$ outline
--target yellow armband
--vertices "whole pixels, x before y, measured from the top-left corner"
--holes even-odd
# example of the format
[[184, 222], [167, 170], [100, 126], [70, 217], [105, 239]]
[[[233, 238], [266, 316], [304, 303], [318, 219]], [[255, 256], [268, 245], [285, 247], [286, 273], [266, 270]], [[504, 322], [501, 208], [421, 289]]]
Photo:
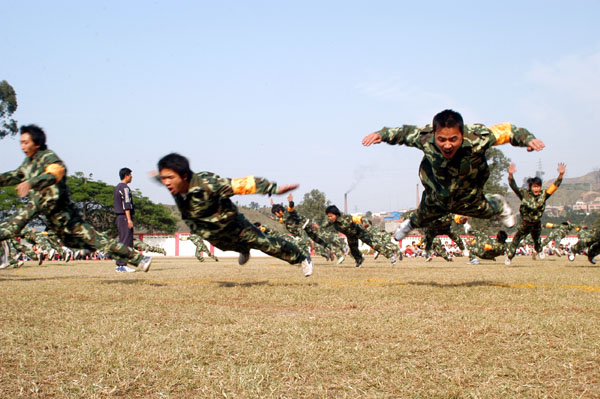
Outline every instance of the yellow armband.
[[53, 175], [56, 179], [56, 183], [58, 183], [64, 176], [65, 172], [65, 168], [63, 167], [59, 164], [54, 163], [49, 165], [45, 168], [45, 173]]
[[499, 145], [509, 143], [512, 137], [512, 125], [507, 122], [499, 124], [489, 127], [490, 131], [492, 132], [496, 139], [495, 145]]
[[558, 188], [555, 184], [551, 184], [546, 190], [546, 193], [550, 195], [554, 193], [557, 189]]
[[254, 176], [246, 176], [248, 177], [231, 179], [231, 183], [234, 194], [238, 194], [242, 195], [247, 194], [253, 194], [257, 192], [256, 183]]
[[493, 248], [493, 246], [489, 244], [485, 244], [484, 246], [484, 250], [487, 251], [492, 250]]
[[352, 220], [353, 222], [358, 224], [362, 224], [362, 216], [356, 215], [357, 216], [352, 216]]
[[551, 223], [546, 223], [545, 227], [548, 228], [552, 228], [555, 226]]

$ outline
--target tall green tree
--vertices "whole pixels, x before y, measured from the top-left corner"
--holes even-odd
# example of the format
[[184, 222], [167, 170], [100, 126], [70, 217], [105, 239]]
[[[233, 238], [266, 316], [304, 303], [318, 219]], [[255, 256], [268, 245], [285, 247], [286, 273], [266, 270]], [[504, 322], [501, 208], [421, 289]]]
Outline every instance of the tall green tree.
[[13, 119], [11, 117], [18, 107], [16, 93], [12, 86], [5, 80], [0, 81], [0, 139], [1, 139], [9, 135], [16, 135], [17, 131], [17, 122]]
[[325, 210], [327, 206], [331, 205], [331, 201], [327, 200], [325, 193], [324, 193], [314, 188], [313, 190], [305, 194], [302, 201], [296, 205], [296, 210], [303, 215], [309, 218], [320, 225], [324, 224], [327, 220]]
[[[84, 219], [98, 230], [116, 233], [115, 218], [113, 211], [113, 204], [114, 186], [110, 185], [101, 181], [94, 181], [92, 174], [86, 176], [81, 172], [77, 172], [73, 175], [68, 177], [67, 184], [71, 193], [71, 199], [80, 210]], [[138, 190], [131, 192], [135, 208], [135, 216], [134, 221], [136, 231], [173, 233], [176, 229], [177, 220], [171, 216], [171, 212], [165, 205], [153, 203]]]

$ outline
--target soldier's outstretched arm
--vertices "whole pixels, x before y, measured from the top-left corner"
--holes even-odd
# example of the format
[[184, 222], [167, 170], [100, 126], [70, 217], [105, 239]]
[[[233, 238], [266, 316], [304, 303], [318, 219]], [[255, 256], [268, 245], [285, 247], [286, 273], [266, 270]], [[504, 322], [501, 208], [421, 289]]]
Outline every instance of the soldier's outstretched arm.
[[18, 169], [0, 174], [0, 186], [9, 186], [17, 184], [23, 181], [24, 177], [24, 175], [22, 172], [20, 166]]
[[562, 179], [564, 174], [566, 170], [566, 164], [562, 163], [559, 163], [558, 169], [559, 175], [553, 184], [552, 184], [546, 189], [546, 193], [547, 197], [548, 197], [554, 193], [560, 185], [562, 183]]
[[363, 138], [362, 143], [365, 146], [369, 146], [373, 144], [377, 144], [383, 142], [390, 144], [404, 145], [421, 148], [420, 133], [425, 130], [411, 125], [403, 125], [402, 127], [394, 128], [384, 128], [368, 135]]
[[225, 178], [219, 178], [212, 182], [215, 186], [216, 191], [219, 195], [229, 197], [235, 195], [258, 194], [265, 194], [270, 195], [279, 194], [283, 194], [296, 188], [300, 185], [296, 184], [283, 185], [279, 187], [275, 182], [271, 182], [267, 179], [251, 175], [241, 178], [235, 178], [231, 179]]
[[508, 170], [508, 179], [510, 188], [514, 191], [518, 198], [521, 200], [523, 199], [523, 194], [520, 189], [516, 183], [516, 182], [513, 175], [516, 171], [516, 167], [514, 163], [511, 163]]
[[527, 147], [527, 151], [540, 151], [546, 146], [541, 140], [537, 138], [530, 132], [527, 129], [518, 127], [509, 123], [499, 123], [501, 124], [494, 125], [487, 128], [491, 131], [494, 137], [493, 144], [494, 146], [509, 143], [514, 146]]

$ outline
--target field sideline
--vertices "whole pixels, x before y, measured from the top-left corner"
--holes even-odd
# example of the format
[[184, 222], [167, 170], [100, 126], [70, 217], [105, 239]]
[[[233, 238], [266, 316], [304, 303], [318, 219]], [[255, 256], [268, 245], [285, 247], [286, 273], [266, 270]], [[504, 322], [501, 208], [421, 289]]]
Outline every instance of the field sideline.
[[112, 261], [48, 262], [40, 267], [31, 261], [19, 269], [0, 270], [2, 312], [0, 318], [0, 397], [135, 398], [482, 398], [511, 397], [600, 398], [600, 267], [591, 265], [583, 255], [571, 263], [564, 257], [533, 261], [528, 257], [516, 257], [508, 268], [502, 260], [467, 266], [465, 257], [450, 263], [438, 258], [429, 263], [407, 258], [393, 267], [387, 260], [368, 258], [359, 270], [350, 258], [339, 266], [315, 257], [315, 273], [305, 279], [299, 268], [272, 258], [252, 258], [246, 266], [237, 266], [237, 259], [224, 258], [219, 261], [156, 257], [149, 273], [117, 274]]

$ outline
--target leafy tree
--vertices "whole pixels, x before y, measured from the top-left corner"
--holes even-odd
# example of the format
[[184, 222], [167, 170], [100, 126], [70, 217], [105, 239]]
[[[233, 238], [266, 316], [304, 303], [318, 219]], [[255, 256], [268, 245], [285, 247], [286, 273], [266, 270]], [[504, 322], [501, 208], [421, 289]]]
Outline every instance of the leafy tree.
[[260, 209], [261, 205], [254, 201], [252, 201], [248, 206], [249, 209], [257, 210]]
[[[71, 193], [71, 199], [80, 210], [84, 219], [93, 226], [101, 231], [105, 231], [111, 234], [117, 233], [114, 220], [113, 205], [114, 186], [109, 185], [101, 181], [92, 180], [93, 175], [86, 176], [81, 172], [76, 172], [73, 176], [68, 177], [67, 184]], [[176, 219], [172, 217], [168, 208], [161, 204], [155, 204], [147, 198], [143, 196], [138, 189], [131, 193], [135, 207], [135, 222], [136, 230], [140, 231], [173, 233], [176, 229]]]
[[327, 220], [325, 210], [327, 206], [331, 205], [330, 201], [326, 199], [326, 194], [316, 189], [313, 190], [305, 194], [301, 203], [296, 206], [296, 210], [303, 215], [309, 218], [320, 225], [324, 224]]
[[[487, 150], [486, 155], [490, 173], [490, 175], [484, 187], [484, 192], [490, 194], [499, 194], [506, 196], [508, 192], [508, 187], [506, 183], [503, 183], [505, 174], [506, 173], [511, 162], [509, 158], [505, 156], [503, 152], [496, 148], [493, 147]], [[473, 227], [475, 229], [491, 234], [495, 234], [501, 229], [503, 229], [502, 225], [496, 220], [488, 220], [471, 218], [469, 222]]]
[[0, 139], [1, 139], [9, 135], [16, 135], [17, 131], [17, 122], [11, 118], [12, 114], [16, 111], [18, 106], [17, 102], [16, 93], [12, 86], [6, 81], [0, 81]]

